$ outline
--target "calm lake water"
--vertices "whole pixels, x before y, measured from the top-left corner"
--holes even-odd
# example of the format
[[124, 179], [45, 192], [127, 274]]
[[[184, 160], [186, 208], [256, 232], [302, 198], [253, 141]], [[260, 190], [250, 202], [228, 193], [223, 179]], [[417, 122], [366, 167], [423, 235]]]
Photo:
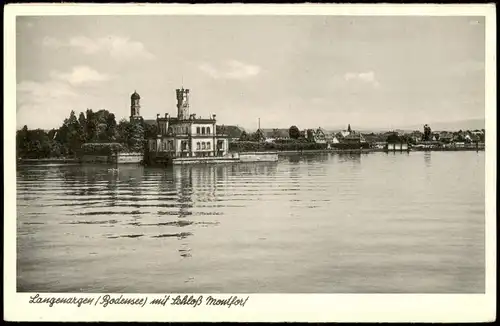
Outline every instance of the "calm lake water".
[[110, 292], [175, 293], [179, 292], [286, 293], [483, 293], [485, 284], [485, 185], [485, 152], [411, 152], [413, 153], [323, 154], [284, 157], [273, 163], [172, 167], [162, 169], [120, 165], [118, 173], [108, 172], [108, 166], [48, 165], [18, 166], [17, 175], [17, 291], [44, 292]]

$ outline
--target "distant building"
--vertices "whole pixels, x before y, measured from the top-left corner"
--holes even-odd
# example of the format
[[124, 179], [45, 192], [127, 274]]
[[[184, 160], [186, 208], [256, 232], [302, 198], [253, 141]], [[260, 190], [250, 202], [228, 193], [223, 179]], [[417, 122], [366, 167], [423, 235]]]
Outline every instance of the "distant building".
[[351, 132], [352, 133], [348, 135], [343, 138], [342, 142], [348, 144], [361, 144], [366, 143], [366, 141], [363, 136], [363, 135], [359, 133]]
[[349, 123], [347, 130], [341, 132], [341, 138], [340, 142], [342, 143], [349, 144], [363, 144], [367, 143], [365, 139], [361, 133], [356, 132], [352, 130], [350, 125]]
[[412, 132], [408, 135], [411, 140], [413, 140], [414, 143], [417, 143], [423, 140], [424, 134], [420, 131], [417, 130]]
[[[167, 113], [161, 118], [159, 113], [156, 119], [158, 134], [155, 138], [148, 139], [148, 151], [158, 156], [163, 156], [171, 158], [184, 157], [194, 157], [223, 156], [227, 154], [228, 150], [228, 139], [227, 135], [218, 133], [215, 114], [207, 118], [196, 117], [196, 114], [189, 114], [189, 89], [180, 88], [176, 90], [177, 106], [177, 117], [172, 117]], [[131, 99], [133, 104], [132, 107], [131, 116], [138, 113], [137, 109], [140, 105], [138, 100], [140, 97], [134, 93]]]
[[444, 143], [450, 143], [452, 142], [454, 137], [453, 133], [449, 132], [441, 132], [439, 136], [439, 141], [440, 141]]
[[326, 132], [320, 127], [318, 127], [313, 133], [313, 139], [315, 143], [324, 144], [328, 143], [327, 142]]
[[225, 135], [227, 136], [229, 141], [235, 141], [239, 140], [244, 131], [244, 129], [238, 126], [230, 125], [216, 125], [216, 131], [217, 135]]
[[271, 129], [267, 128], [262, 128], [257, 130], [262, 141], [271, 142], [273, 142], [277, 140], [285, 140], [290, 139], [289, 134], [289, 129], [279, 128], [275, 128]]
[[343, 138], [351, 134], [351, 131], [345, 130], [341, 130], [343, 131], [340, 131], [341, 138]]

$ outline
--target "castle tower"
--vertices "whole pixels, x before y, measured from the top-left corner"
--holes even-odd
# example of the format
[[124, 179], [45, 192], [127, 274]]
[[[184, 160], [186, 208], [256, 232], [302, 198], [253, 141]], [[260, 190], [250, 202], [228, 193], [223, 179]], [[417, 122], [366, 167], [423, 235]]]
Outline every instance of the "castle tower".
[[131, 104], [130, 111], [131, 109], [130, 121], [135, 120], [141, 118], [140, 111], [140, 96], [135, 90], [134, 92], [131, 96]]
[[180, 89], [176, 89], [177, 106], [178, 110], [178, 119], [180, 120], [184, 120], [189, 119], [189, 89], [186, 89], [182, 88]]

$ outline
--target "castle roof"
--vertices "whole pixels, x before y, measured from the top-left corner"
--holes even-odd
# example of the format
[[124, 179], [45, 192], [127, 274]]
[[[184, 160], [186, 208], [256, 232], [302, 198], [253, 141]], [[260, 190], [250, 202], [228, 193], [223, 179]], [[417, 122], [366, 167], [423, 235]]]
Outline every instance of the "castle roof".
[[289, 129], [283, 128], [261, 128], [260, 131], [264, 137], [269, 138], [289, 138]]

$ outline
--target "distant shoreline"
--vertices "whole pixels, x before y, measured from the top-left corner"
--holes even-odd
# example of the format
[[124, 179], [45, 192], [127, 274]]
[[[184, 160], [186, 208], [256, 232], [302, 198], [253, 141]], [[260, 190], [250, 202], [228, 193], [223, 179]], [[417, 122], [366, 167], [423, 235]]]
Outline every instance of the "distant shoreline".
[[73, 158], [44, 158], [34, 159], [20, 158], [16, 161], [19, 163], [79, 163], [80, 161], [79, 159]]
[[[414, 148], [409, 151], [405, 150], [396, 150], [376, 149], [333, 149], [311, 150], [299, 150], [277, 151], [270, 150], [268, 151], [241, 151], [241, 153], [251, 154], [266, 153], [274, 153], [280, 155], [310, 154], [323, 153], [357, 154], [361, 153], [384, 152], [390, 153], [411, 152], [447, 151], [484, 151], [484, 148], [442, 148], [422, 149]], [[75, 164], [79, 164], [81, 159], [73, 158], [53, 158], [27, 159], [19, 158], [16, 163], [52, 163]]]
[[395, 153], [404, 152], [414, 152], [437, 151], [484, 151], [484, 148], [442, 148], [422, 149], [414, 148], [410, 150], [391, 150], [375, 148], [369, 149], [333, 149], [311, 150], [301, 150], [277, 151], [273, 150], [265, 151], [241, 151], [241, 153], [255, 154], [262, 153], [275, 153], [279, 155], [296, 154], [301, 154], [324, 153], [341, 153], [343, 154], [356, 153], [386, 152], [389, 153], [397, 152]]

